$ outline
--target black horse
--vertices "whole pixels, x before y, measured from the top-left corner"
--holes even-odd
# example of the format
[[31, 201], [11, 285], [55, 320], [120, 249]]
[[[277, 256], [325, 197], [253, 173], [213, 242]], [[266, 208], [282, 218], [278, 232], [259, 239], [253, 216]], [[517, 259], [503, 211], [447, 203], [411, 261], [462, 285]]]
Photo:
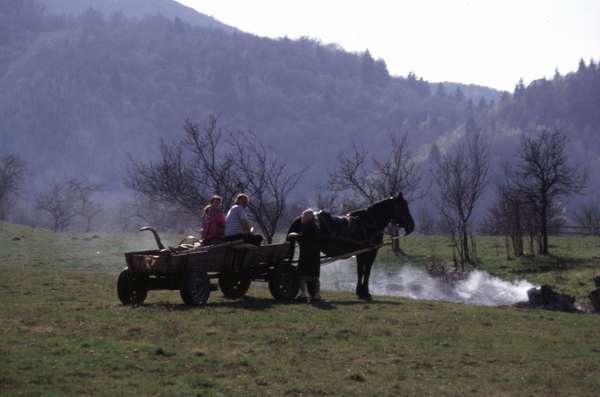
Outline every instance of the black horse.
[[[391, 222], [404, 229], [407, 235], [414, 230], [414, 222], [407, 203], [401, 192], [396, 197], [392, 197], [378, 202], [367, 208], [356, 211], [342, 217], [335, 216], [323, 211], [317, 213], [320, 230], [320, 249], [326, 256], [333, 257], [370, 247], [375, 247], [383, 241], [383, 232], [386, 226]], [[357, 255], [357, 280], [356, 293], [359, 298], [367, 300], [371, 299], [369, 288], [369, 279], [372, 266], [377, 255], [377, 248]], [[299, 219], [290, 227], [290, 232], [294, 231]]]

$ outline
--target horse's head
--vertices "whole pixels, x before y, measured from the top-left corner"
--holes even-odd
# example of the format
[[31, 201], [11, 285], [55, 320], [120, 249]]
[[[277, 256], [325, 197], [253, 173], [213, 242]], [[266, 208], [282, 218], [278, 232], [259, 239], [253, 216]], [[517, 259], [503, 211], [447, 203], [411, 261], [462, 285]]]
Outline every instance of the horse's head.
[[408, 204], [402, 193], [401, 192], [395, 197], [390, 198], [394, 202], [393, 209], [393, 213], [391, 221], [399, 227], [405, 229], [405, 233], [409, 234], [413, 231], [415, 226], [413, 218], [410, 212]]

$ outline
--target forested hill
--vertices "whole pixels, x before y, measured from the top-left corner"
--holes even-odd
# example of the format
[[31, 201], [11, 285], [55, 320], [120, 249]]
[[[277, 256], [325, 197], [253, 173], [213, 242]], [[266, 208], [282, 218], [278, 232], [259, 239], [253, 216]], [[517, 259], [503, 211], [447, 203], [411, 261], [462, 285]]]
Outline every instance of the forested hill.
[[412, 145], [428, 143], [465, 122], [467, 115], [490, 106], [488, 101], [469, 100], [461, 90], [430, 89], [430, 84], [412, 74], [403, 79], [390, 77], [384, 61], [373, 59], [369, 53], [355, 54], [312, 40], [266, 39], [239, 32], [232, 33], [190, 25], [180, 20], [156, 16], [131, 20], [120, 14], [105, 15], [90, 8], [77, 18], [46, 15], [30, 1], [22, 0], [16, 8], [13, 2], [0, 2], [2, 24], [0, 70], [0, 137], [3, 143], [1, 150], [20, 153], [31, 163], [37, 178], [75, 176], [85, 176], [103, 182], [111, 188], [120, 188], [128, 154], [150, 158], [156, 154], [159, 140], [177, 140], [181, 135], [181, 126], [186, 118], [201, 119], [207, 111], [218, 112], [226, 125], [251, 128], [295, 167], [312, 165], [303, 182], [307, 188], [324, 182], [326, 173], [338, 153], [356, 141], [379, 147], [386, 146], [388, 131], [407, 131]]
[[[598, 75], [597, 65], [587, 65], [579, 72], [517, 88], [515, 95], [456, 83], [432, 84], [411, 73], [405, 77], [391, 77], [383, 60], [375, 60], [367, 51], [358, 55], [314, 40], [267, 39], [236, 31], [231, 32], [186, 23], [180, 18], [157, 16], [129, 18], [123, 13], [106, 14], [90, 8], [77, 17], [48, 14], [33, 0], [0, 1], [0, 152], [20, 153], [29, 164], [31, 178], [41, 189], [49, 178], [86, 177], [113, 190], [122, 189], [129, 155], [150, 160], [156, 157], [160, 139], [167, 142], [180, 140], [184, 119], [203, 120], [207, 112], [216, 112], [225, 126], [250, 128], [294, 168], [310, 167], [301, 184], [308, 189], [323, 183], [338, 154], [355, 143], [367, 145], [374, 154], [387, 147], [389, 132], [408, 133], [410, 144], [426, 158], [431, 144], [436, 142], [441, 150], [471, 124], [509, 142], [518, 130], [527, 131], [537, 124], [564, 125], [584, 150], [589, 150], [584, 137], [597, 133], [597, 112], [590, 109], [599, 103], [599, 87], [581, 79]], [[507, 153], [499, 149], [495, 153], [500, 157]]]
[[512, 95], [504, 94], [495, 106], [481, 113], [476, 120], [477, 126], [491, 136], [496, 145], [494, 149], [500, 157], [510, 160], [514, 155], [515, 144], [519, 142], [520, 135], [527, 134], [544, 129], [559, 130], [568, 136], [570, 160], [589, 171], [589, 187], [585, 193], [594, 196], [600, 188], [600, 111], [600, 68], [594, 59], [587, 62], [581, 60], [576, 71], [562, 75], [557, 72], [552, 79], [538, 79], [525, 86], [522, 81], [517, 84]]
[[214, 18], [200, 13], [173, 0], [37, 0], [43, 5], [49, 13], [56, 14], [63, 14], [73, 16], [79, 16], [90, 8], [103, 12], [106, 16], [115, 13], [122, 13], [124, 16], [142, 18], [148, 16], [161, 15], [168, 18], [177, 18], [192, 25], [201, 27], [222, 29], [228, 31], [232, 31], [236, 29], [222, 23]]
[[580, 60], [577, 71], [563, 76], [557, 72], [552, 79], [539, 79], [526, 86], [521, 81], [516, 85], [513, 96], [504, 95], [493, 115], [494, 119], [500, 121], [504, 127], [508, 127], [524, 129], [534, 125], [542, 125], [559, 128], [571, 134], [584, 134], [579, 136], [583, 141], [600, 139], [600, 75], [600, 68], [592, 58], [587, 64], [584, 60]]

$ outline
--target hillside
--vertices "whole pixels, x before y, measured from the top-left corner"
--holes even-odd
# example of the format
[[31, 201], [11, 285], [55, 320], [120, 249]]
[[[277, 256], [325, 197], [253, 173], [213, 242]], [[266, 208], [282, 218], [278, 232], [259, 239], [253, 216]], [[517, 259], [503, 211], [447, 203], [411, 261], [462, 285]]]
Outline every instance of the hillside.
[[473, 105], [458, 89], [438, 96], [424, 80], [412, 74], [405, 78], [389, 76], [384, 60], [374, 60], [369, 53], [355, 54], [311, 40], [267, 39], [243, 33], [230, 34], [219, 30], [207, 29], [158, 16], [133, 20], [115, 16], [107, 17], [90, 9], [78, 17], [69, 19], [45, 15], [35, 8], [25, 6], [18, 10], [5, 7], [3, 13], [8, 23], [0, 63], [0, 136], [4, 144], [2, 150], [22, 154], [34, 170], [38, 188], [48, 180], [68, 176], [82, 176], [104, 183], [109, 189], [120, 190], [129, 155], [151, 157], [156, 154], [159, 140], [176, 141], [181, 135], [181, 125], [186, 118], [202, 121], [208, 111], [218, 112], [226, 126], [252, 129], [296, 169], [312, 165], [302, 183], [305, 192], [324, 182], [332, 160], [355, 141], [379, 150], [386, 146], [388, 132], [407, 132], [414, 148], [431, 141], [463, 124]]
[[538, 79], [525, 86], [521, 81], [517, 84], [513, 95], [504, 95], [493, 110], [480, 115], [480, 124], [490, 135], [497, 138], [498, 148], [501, 152], [508, 153], [510, 148], [514, 148], [514, 141], [518, 142], [519, 135], [534, 133], [544, 128], [560, 130], [568, 137], [569, 147], [569, 162], [589, 173], [588, 186], [583, 196], [573, 198], [571, 204], [582, 200], [597, 199], [600, 188], [600, 115], [597, 110], [600, 105], [600, 68], [593, 59], [588, 62], [581, 60], [576, 71], [563, 75], [557, 74], [551, 79]]
[[[57, 233], [0, 223], [0, 350], [2, 362], [1, 395], [79, 395], [232, 396], [262, 395], [369, 396], [401, 395], [406, 396], [491, 396], [558, 395], [597, 396], [599, 381], [599, 315], [455, 304], [376, 295], [374, 302], [358, 301], [353, 293], [323, 291], [326, 302], [320, 305], [285, 304], [274, 301], [262, 283], [254, 282], [246, 298], [235, 300], [223, 298], [220, 291], [213, 291], [205, 308], [190, 308], [182, 305], [178, 291], [151, 291], [145, 304], [138, 307], [121, 306], [115, 294], [116, 273], [124, 267], [123, 250], [154, 247], [153, 240], [144, 234], [90, 234]], [[561, 253], [576, 253], [576, 257], [537, 258], [558, 266], [549, 271], [532, 268], [532, 259], [506, 261], [493, 247], [502, 243], [502, 237], [481, 239], [482, 266], [487, 269], [489, 258], [503, 264], [496, 269], [536, 282], [551, 282], [562, 290], [574, 288], [587, 293], [592, 286], [591, 277], [599, 270], [594, 251], [599, 237], [555, 239]], [[396, 260], [412, 262], [430, 254], [428, 236], [410, 236], [404, 246], [410, 257]], [[453, 255], [441, 240], [435, 252], [448, 261]], [[411, 286], [416, 291], [428, 288], [420, 279]], [[165, 241], [177, 241], [176, 236], [165, 236]], [[347, 264], [352, 274], [355, 266]]]
[[46, 8], [49, 13], [56, 14], [65, 14], [76, 17], [82, 14], [90, 8], [100, 11], [106, 15], [110, 15], [114, 13], [122, 13], [124, 16], [140, 18], [157, 15], [161, 15], [167, 18], [177, 18], [194, 26], [209, 28], [220, 29], [227, 31], [234, 31], [235, 29], [222, 23], [214, 18], [200, 13], [173, 0], [39, 0]]
[[[428, 167], [438, 151], [445, 152], [469, 129], [482, 129], [493, 147], [492, 185], [501, 174], [503, 162], [512, 160], [520, 137], [543, 128], [559, 128], [569, 136], [571, 159], [590, 169], [590, 193], [600, 188], [600, 145], [597, 132], [600, 126], [595, 110], [600, 102], [599, 68], [595, 62], [582, 63], [578, 71], [516, 87], [514, 94], [477, 86], [454, 83], [432, 83], [412, 73], [405, 77], [389, 75], [384, 59], [374, 59], [369, 52], [350, 53], [337, 46], [303, 38], [298, 40], [263, 38], [237, 31], [232, 33], [157, 15], [133, 18], [86, 9], [81, 15], [68, 17], [46, 14], [34, 0], [23, 0], [17, 8], [8, 3], [0, 3], [1, 34], [0, 39], [0, 154], [17, 153], [27, 161], [30, 172], [26, 188], [31, 194], [45, 189], [49, 181], [77, 177], [101, 183], [108, 194], [122, 196], [130, 157], [151, 161], [157, 158], [159, 143], [180, 141], [184, 120], [204, 121], [208, 112], [218, 113], [223, 127], [253, 130], [293, 170], [308, 168], [291, 200], [315, 197], [315, 187], [324, 185], [338, 155], [355, 144], [366, 146], [375, 157], [388, 147], [389, 134], [408, 134], [408, 142], [424, 163], [423, 187], [429, 185]], [[494, 199], [494, 188], [488, 189], [477, 211], [484, 211]], [[174, 2], [156, 0], [154, 10], [163, 10]], [[136, 2], [104, 2], [125, 9]], [[426, 198], [417, 207], [429, 205]]]

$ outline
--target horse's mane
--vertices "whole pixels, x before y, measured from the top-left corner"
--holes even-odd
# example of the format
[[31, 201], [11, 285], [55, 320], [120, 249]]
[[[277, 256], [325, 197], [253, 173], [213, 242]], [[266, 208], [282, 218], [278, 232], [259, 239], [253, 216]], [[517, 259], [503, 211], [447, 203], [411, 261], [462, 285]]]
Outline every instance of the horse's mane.
[[394, 197], [390, 197], [379, 201], [367, 207], [364, 211], [371, 216], [378, 216], [382, 214], [389, 214], [391, 204], [393, 204], [395, 199]]
[[[391, 197], [379, 201], [365, 208], [358, 209], [351, 212], [346, 215], [346, 217], [359, 219], [363, 222], [370, 227], [377, 226], [374, 228], [378, 229], [381, 228], [383, 223], [387, 223], [389, 212], [389, 204], [395, 199]], [[382, 216], [386, 218], [384, 220]]]
[[370, 206], [367, 207], [366, 210], [370, 210], [377, 209], [380, 207], [382, 207], [385, 205], [389, 204], [390, 201], [395, 199], [393, 197], [389, 197], [375, 203]]
[[388, 198], [386, 198], [366, 207], [357, 209], [350, 212], [349, 213], [350, 216], [356, 215], [360, 215], [361, 213], [368, 212], [372, 212], [373, 210], [377, 210], [386, 205], [389, 204], [390, 200], [391, 200], [395, 199], [392, 197]]

